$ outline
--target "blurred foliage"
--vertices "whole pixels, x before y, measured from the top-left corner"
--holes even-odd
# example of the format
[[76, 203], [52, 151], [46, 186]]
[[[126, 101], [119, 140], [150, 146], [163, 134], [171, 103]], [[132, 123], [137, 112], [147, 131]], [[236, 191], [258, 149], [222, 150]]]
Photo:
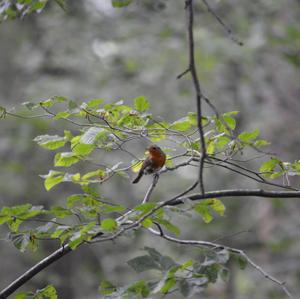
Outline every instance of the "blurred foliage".
[[[8, 21], [1, 24], [1, 78], [0, 110], [2, 130], [0, 148], [1, 161], [4, 170], [1, 174], [1, 203], [2, 207], [0, 222], [6, 223], [11, 231], [7, 238], [20, 250], [37, 250], [39, 245], [47, 251], [55, 249], [44, 238], [59, 239], [60, 244], [71, 240], [73, 249], [97, 233], [114, 233], [118, 228], [114, 218], [132, 204], [132, 198], [140, 198], [145, 185], [133, 190], [127, 186], [131, 168], [140, 160], [115, 149], [119, 138], [128, 138], [128, 133], [108, 128], [104, 121], [123, 130], [148, 132], [151, 141], [162, 143], [170, 158], [177, 155], [167, 133], [171, 130], [179, 134], [189, 134], [195, 127], [194, 104], [189, 79], [174, 80], [187, 64], [183, 4], [174, 4], [168, 1], [89, 1], [70, 2], [65, 14], [56, 6], [62, 1], [2, 1], [0, 7], [1, 19]], [[299, 174], [298, 150], [299, 102], [299, 4], [294, 0], [283, 3], [274, 0], [248, 2], [241, 5], [232, 0], [211, 3], [216, 11], [245, 43], [245, 47], [239, 48], [227, 38], [221, 27], [199, 2], [196, 7], [199, 17], [196, 21], [197, 59], [202, 84], [209, 97], [222, 113], [218, 117], [207, 110], [202, 122], [207, 128], [206, 140], [210, 155], [240, 153], [244, 159], [252, 149], [269, 145], [267, 140], [259, 138], [260, 134], [273, 142], [272, 151], [277, 150], [283, 158], [279, 159], [275, 154], [266, 159], [248, 163], [266, 177], [288, 184], [300, 182], [294, 174]], [[191, 254], [162, 242], [154, 249], [146, 248], [147, 255], [141, 258], [160, 269], [156, 276], [159, 283], [149, 282], [148, 277], [132, 284], [130, 269], [122, 264], [133, 254], [131, 261], [137, 260], [138, 248], [154, 241], [137, 234], [128, 241], [118, 241], [118, 246], [104, 245], [85, 251], [81, 248], [84, 259], [75, 256], [76, 271], [70, 275], [67, 260], [61, 270], [56, 265], [50, 276], [46, 275], [31, 283], [30, 288], [39, 288], [47, 282], [56, 285], [61, 298], [95, 297], [95, 288], [101, 280], [100, 293], [144, 297], [152, 291], [166, 293], [176, 285], [184, 298], [197, 289], [201, 292], [209, 281], [217, 284], [204, 291], [207, 298], [253, 298], [254, 294], [266, 298], [282, 298], [282, 294], [271, 285], [259, 284], [261, 277], [257, 275], [252, 284], [226, 259], [222, 261], [197, 251]], [[295, 274], [298, 270], [298, 206], [291, 201], [250, 202], [242, 200], [227, 204], [226, 218], [219, 219], [213, 210], [223, 215], [223, 204], [216, 202], [192, 206], [196, 213], [181, 210], [160, 212], [142, 223], [146, 229], [158, 221], [167, 231], [193, 238], [214, 239], [225, 235], [224, 244], [249, 249], [263, 264], [271, 264], [275, 273], [288, 279], [296, 294], [299, 282]], [[161, 175], [162, 187], [156, 191], [155, 199], [159, 200], [182, 189], [197, 174], [192, 170], [179, 169], [176, 175]], [[11, 271], [1, 281], [2, 287], [42, 256], [28, 255], [12, 265], [10, 261], [16, 258], [16, 253], [7, 242], [0, 251], [3, 257], [3, 266]], [[237, 176], [207, 168], [208, 188], [244, 186], [257, 186]], [[199, 146], [196, 138], [189, 145], [184, 139], [176, 146], [178, 151], [198, 152]], [[139, 156], [147, 140], [141, 141], [124, 148]], [[44, 175], [45, 188], [52, 191], [46, 194], [36, 176], [52, 168], [53, 160], [55, 169]], [[158, 261], [157, 251], [161, 254], [159, 260], [169, 255], [174, 256], [172, 263], [164, 268]], [[228, 234], [249, 228], [253, 231], [237, 238], [226, 238]], [[138, 206], [134, 220], [138, 218], [154, 206]], [[70, 118], [73, 122], [83, 121], [88, 127], [76, 128], [65, 120]], [[34, 145], [32, 138], [42, 147], [56, 153], [48, 156]], [[30, 122], [21, 117], [30, 117], [41, 108], [43, 119], [34, 117]], [[24, 111], [16, 113], [13, 107], [25, 101]], [[91, 160], [108, 165], [91, 168]], [[218, 276], [231, 282], [225, 285], [215, 278]], [[13, 23], [7, 19], [16, 17], [24, 18]], [[112, 175], [114, 181], [101, 184]], [[10, 118], [11, 114], [19, 114], [19, 118]], [[207, 224], [200, 222], [197, 212]], [[36, 219], [45, 222], [38, 226]], [[69, 166], [75, 171], [68, 173]], [[132, 249], [133, 240], [137, 250]], [[82, 221], [78, 223], [77, 213]]]

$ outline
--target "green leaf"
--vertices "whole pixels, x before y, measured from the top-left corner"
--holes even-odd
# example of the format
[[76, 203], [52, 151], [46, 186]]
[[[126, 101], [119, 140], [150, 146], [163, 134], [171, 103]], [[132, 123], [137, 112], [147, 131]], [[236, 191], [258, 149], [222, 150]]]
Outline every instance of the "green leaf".
[[221, 279], [226, 283], [229, 281], [230, 274], [228, 269], [224, 268], [222, 269], [221, 269], [220, 273], [219, 271]]
[[62, 153], [57, 153], [55, 156], [54, 160], [54, 164], [57, 168], [59, 166], [62, 167], [68, 167], [80, 161], [80, 159], [77, 155], [72, 152], [64, 152]]
[[48, 191], [54, 187], [56, 185], [62, 182], [64, 178], [65, 174], [64, 172], [55, 171], [51, 169], [47, 175], [41, 175], [41, 177], [45, 179], [44, 184], [45, 187], [47, 191]]
[[270, 144], [271, 143], [266, 140], [260, 139], [262, 140], [257, 140], [254, 142], [254, 146], [259, 147], [261, 147], [266, 146]]
[[[142, 112], [143, 112], [149, 109], [150, 105], [148, 101], [145, 96], [142, 96], [138, 97], [133, 100], [134, 102], [134, 107], [137, 111]], [[128, 3], [125, 5], [122, 6], [126, 6], [132, 1], [125, 1], [127, 0], [122, 1], [118, 0], [120, 1], [114, 1], [112, 2]], [[119, 5], [118, 7], [120, 7]], [[113, 5], [114, 7], [114, 4]]]
[[189, 130], [191, 127], [191, 123], [188, 117], [183, 117], [185, 118], [182, 118], [176, 121], [171, 124], [170, 129], [179, 131], [183, 132]]
[[67, 111], [61, 111], [59, 112], [55, 115], [53, 119], [56, 120], [68, 118], [71, 114], [71, 112]]
[[251, 132], [242, 132], [242, 133], [238, 135], [238, 139], [246, 143], [248, 143], [254, 140], [258, 137], [260, 133], [258, 129], [255, 130]]
[[95, 98], [96, 99], [91, 99], [91, 100], [87, 102], [87, 106], [90, 108], [94, 108], [99, 106], [104, 103], [104, 100], [103, 99], [99, 99]]
[[212, 199], [208, 199], [204, 201], [204, 205], [206, 203], [208, 205], [217, 213], [222, 216], [223, 216], [225, 211], [225, 207], [221, 200], [214, 198]]
[[131, 298], [147, 298], [150, 292], [149, 288], [145, 282], [144, 280], [140, 280], [129, 286], [126, 290], [126, 291], [130, 297]]
[[237, 258], [238, 264], [241, 270], [244, 270], [247, 266], [248, 263], [247, 259], [240, 255], [238, 255]]
[[281, 166], [282, 165], [282, 161], [275, 157], [271, 157], [271, 159], [263, 163], [260, 168], [260, 172], [265, 176], [267, 177], [271, 177], [272, 176], [274, 171], [277, 166]]
[[110, 282], [105, 280], [101, 282], [99, 289], [101, 295], [109, 295], [116, 291], [116, 287]]
[[82, 180], [89, 180], [91, 178], [96, 177], [102, 179], [106, 176], [106, 174], [105, 170], [101, 169], [96, 169], [98, 170], [92, 171], [87, 173], [82, 176]]
[[17, 292], [14, 296], [13, 299], [28, 299], [28, 295], [31, 294], [29, 295], [33, 294], [31, 292], [19, 291], [21, 292]]
[[197, 126], [197, 113], [195, 112], [188, 112], [188, 119], [192, 127], [193, 126]]
[[53, 285], [49, 285], [43, 289], [37, 291], [36, 293], [37, 295], [41, 295], [43, 297], [37, 296], [33, 298], [36, 299], [34, 298], [38, 299], [42, 298], [53, 299], [57, 299], [57, 297], [58, 299], [56, 290]]
[[216, 212], [218, 214], [222, 216], [223, 216], [225, 211], [225, 207], [221, 201], [218, 199], [215, 198], [211, 199], [207, 199], [202, 201], [198, 203], [193, 206], [194, 210], [199, 213], [202, 217], [205, 223], [208, 223], [212, 221], [213, 217], [210, 211], [212, 210]]
[[82, 135], [80, 139], [81, 143], [86, 144], [95, 144], [99, 139], [103, 141], [104, 141], [108, 140], [107, 133], [109, 133], [105, 129], [97, 127], [91, 127]]
[[101, 223], [101, 229], [103, 229], [105, 231], [113, 231], [117, 229], [118, 225], [115, 219], [109, 218], [108, 219], [104, 219]]
[[143, 223], [141, 223], [143, 227], [148, 228], [152, 226], [153, 222], [150, 218], [146, 218], [146, 219], [141, 222]]
[[200, 214], [202, 218], [205, 223], [209, 223], [211, 222], [213, 218], [208, 207], [206, 205], [202, 205], [201, 203], [194, 205], [194, 210]]
[[215, 150], [215, 144], [214, 140], [208, 140], [207, 143], [207, 154], [212, 155], [214, 154]]
[[216, 138], [214, 144], [215, 142], [215, 147], [217, 150], [221, 150], [231, 141], [230, 138], [229, 138], [225, 136], [218, 136], [220, 137]]
[[67, 141], [65, 137], [63, 137], [56, 135], [41, 135], [34, 138], [34, 141], [38, 143], [41, 147], [52, 150], [55, 150], [63, 146], [64, 146]]
[[42, 101], [41, 100], [40, 105], [47, 108], [53, 107], [52, 106], [57, 103], [66, 101], [67, 99], [65, 97], [59, 96], [53, 96], [55, 97], [51, 97], [51, 98], [44, 101]]
[[49, 212], [50, 213], [54, 215], [59, 218], [65, 218], [65, 217], [73, 215], [73, 213], [68, 209], [64, 208], [60, 206], [55, 206], [51, 208]]
[[178, 236], [180, 235], [180, 231], [179, 227], [176, 226], [167, 220], [165, 219], [157, 218], [153, 218], [153, 222], [154, 221], [162, 225], [168, 230]]
[[161, 287], [160, 292], [164, 294], [167, 294], [170, 290], [176, 283], [176, 279], [173, 277], [171, 278], [166, 279], [166, 280], [163, 286]]
[[142, 204], [135, 207], [134, 209], [135, 211], [139, 211], [143, 212], [142, 215], [143, 215], [149, 212], [155, 208], [156, 206], [156, 204], [151, 202], [147, 202], [147, 203]]
[[152, 259], [160, 265], [161, 269], [166, 271], [175, 266], [179, 266], [168, 256], [164, 256], [159, 253], [156, 249], [149, 247], [145, 246], [144, 248], [145, 252], [146, 250]]
[[224, 115], [223, 113], [223, 118], [224, 120], [231, 130], [234, 130], [236, 127], [236, 120], [232, 117], [229, 115], [225, 113]]
[[112, 6], [115, 7], [119, 8], [122, 7], [128, 6], [132, 1], [133, 0], [112, 0]]
[[86, 156], [90, 154], [95, 148], [96, 147], [92, 144], [77, 143], [72, 149], [72, 152], [76, 155]]

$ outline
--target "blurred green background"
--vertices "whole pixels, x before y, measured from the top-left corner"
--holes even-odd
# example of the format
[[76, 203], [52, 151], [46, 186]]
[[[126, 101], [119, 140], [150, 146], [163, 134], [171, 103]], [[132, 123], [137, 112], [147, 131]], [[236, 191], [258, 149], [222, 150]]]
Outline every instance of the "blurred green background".
[[[127, 102], [142, 94], [150, 100], [152, 112], [172, 122], [190, 111], [195, 111], [193, 86], [188, 75], [177, 81], [176, 76], [184, 70], [188, 64], [184, 1], [150, 0], [135, 0], [132, 5], [122, 9], [113, 8], [110, 0], [70, 0], [67, 13], [50, 1], [43, 13], [29, 16], [22, 20], [7, 21], [0, 24], [0, 105], [22, 111], [21, 103], [28, 101], [40, 101], [55, 95], [61, 95], [79, 102], [100, 97], [111, 103], [123, 98]], [[239, 110], [238, 131], [260, 128], [262, 137], [271, 141], [270, 151], [275, 152], [285, 161], [299, 160], [300, 131], [300, 0], [210, 1], [211, 6], [244, 44], [243, 48], [234, 43], [199, 0], [196, 4], [195, 19], [196, 56], [201, 84], [205, 94], [221, 112]], [[199, 217], [194, 219], [178, 219], [184, 237], [211, 241], [222, 238], [219, 242], [245, 250], [258, 264], [278, 278], [287, 282], [295, 296], [300, 293], [300, 207], [297, 199], [227, 199], [223, 200], [227, 208], [226, 217], [216, 219], [206, 226]], [[52, 283], [57, 287], [59, 298], [97, 298], [97, 287], [104, 278], [120, 285], [132, 282], [138, 276], [125, 262], [141, 253], [143, 246], [153, 246], [162, 253], [170, 254], [182, 262], [190, 255], [197, 257], [197, 249], [170, 245], [165, 241], [156, 242], [156, 238], [146, 238], [140, 234], [127, 238], [121, 238], [115, 242], [82, 247], [62, 259], [35, 277], [24, 289], [32, 290]], [[62, 185], [47, 193], [38, 175], [47, 173], [52, 167], [53, 154], [43, 150], [32, 141], [37, 134], [59, 134], [65, 127], [66, 123], [54, 123], [45, 119], [26, 120], [15, 118], [1, 119], [0, 142], [0, 206], [28, 203], [46, 205], [63, 203], [65, 197], [77, 191], [71, 184]], [[239, 299], [258, 298], [283, 298], [282, 290], [249, 267], [244, 272], [230, 264], [231, 275], [228, 284], [220, 281], [206, 290], [201, 298]], [[37, 253], [21, 253], [5, 240], [6, 229], [0, 228], [1, 237], [0, 256], [1, 271], [0, 288], [5, 286], [35, 263], [59, 246], [55, 241], [43, 243], [42, 250]], [[127, 178], [115, 178], [101, 191], [116, 202], [128, 202], [128, 207], [141, 198], [149, 181], [145, 180], [136, 188]], [[163, 176], [155, 194], [157, 200], [165, 195], [174, 194], [189, 185], [195, 174], [182, 170]], [[249, 182], [225, 171], [208, 172], [206, 182], [209, 190], [242, 187], [258, 187], [254, 182]], [[296, 178], [290, 182], [299, 187], [300, 180]], [[261, 161], [254, 161], [251, 166], [256, 169]], [[245, 231], [233, 237], [223, 237], [240, 231]], [[181, 298], [173, 294], [166, 298]], [[142, 153], [142, 145], [137, 153]]]

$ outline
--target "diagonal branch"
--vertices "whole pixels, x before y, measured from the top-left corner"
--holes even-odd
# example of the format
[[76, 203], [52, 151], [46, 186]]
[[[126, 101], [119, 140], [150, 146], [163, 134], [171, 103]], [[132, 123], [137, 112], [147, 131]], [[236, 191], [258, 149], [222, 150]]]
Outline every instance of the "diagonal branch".
[[289, 299], [293, 299], [292, 295], [286, 286], [284, 281], [281, 281], [276, 278], [264, 270], [258, 265], [242, 250], [231, 247], [226, 246], [212, 242], [195, 240], [186, 240], [177, 238], [167, 235], [162, 232], [162, 230], [157, 231], [151, 228], [148, 228], [148, 231], [157, 236], [159, 236], [171, 242], [183, 245], [192, 245], [202, 247], [207, 247], [212, 249], [213, 250], [221, 248], [223, 248], [227, 250], [232, 253], [237, 254], [241, 256], [254, 268], [259, 272], [267, 279], [279, 285], [280, 287], [287, 296]]
[[68, 245], [64, 246], [63, 246], [39, 262], [20, 276], [14, 281], [4, 289], [0, 292], [0, 299], [4, 299], [6, 298], [14, 292], [37, 274], [62, 257], [72, 251], [70, 247]]
[[225, 23], [221, 18], [209, 5], [207, 0], [202, 0], [202, 1], [206, 7], [208, 11], [217, 21], [224, 29], [227, 33], [230, 39], [238, 45], [241, 46], [243, 46], [243, 42], [242, 42], [235, 37], [232, 32], [232, 31]]

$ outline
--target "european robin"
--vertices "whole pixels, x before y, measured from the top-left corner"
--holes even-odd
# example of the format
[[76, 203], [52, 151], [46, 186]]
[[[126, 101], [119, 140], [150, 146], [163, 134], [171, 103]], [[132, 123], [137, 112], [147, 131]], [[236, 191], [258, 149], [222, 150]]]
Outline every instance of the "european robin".
[[166, 160], [166, 156], [165, 154], [159, 146], [155, 145], [152, 145], [147, 148], [148, 154], [148, 156], [144, 161], [141, 167], [137, 176], [132, 182], [133, 184], [138, 183], [144, 174], [152, 174], [158, 172], [164, 165]]

